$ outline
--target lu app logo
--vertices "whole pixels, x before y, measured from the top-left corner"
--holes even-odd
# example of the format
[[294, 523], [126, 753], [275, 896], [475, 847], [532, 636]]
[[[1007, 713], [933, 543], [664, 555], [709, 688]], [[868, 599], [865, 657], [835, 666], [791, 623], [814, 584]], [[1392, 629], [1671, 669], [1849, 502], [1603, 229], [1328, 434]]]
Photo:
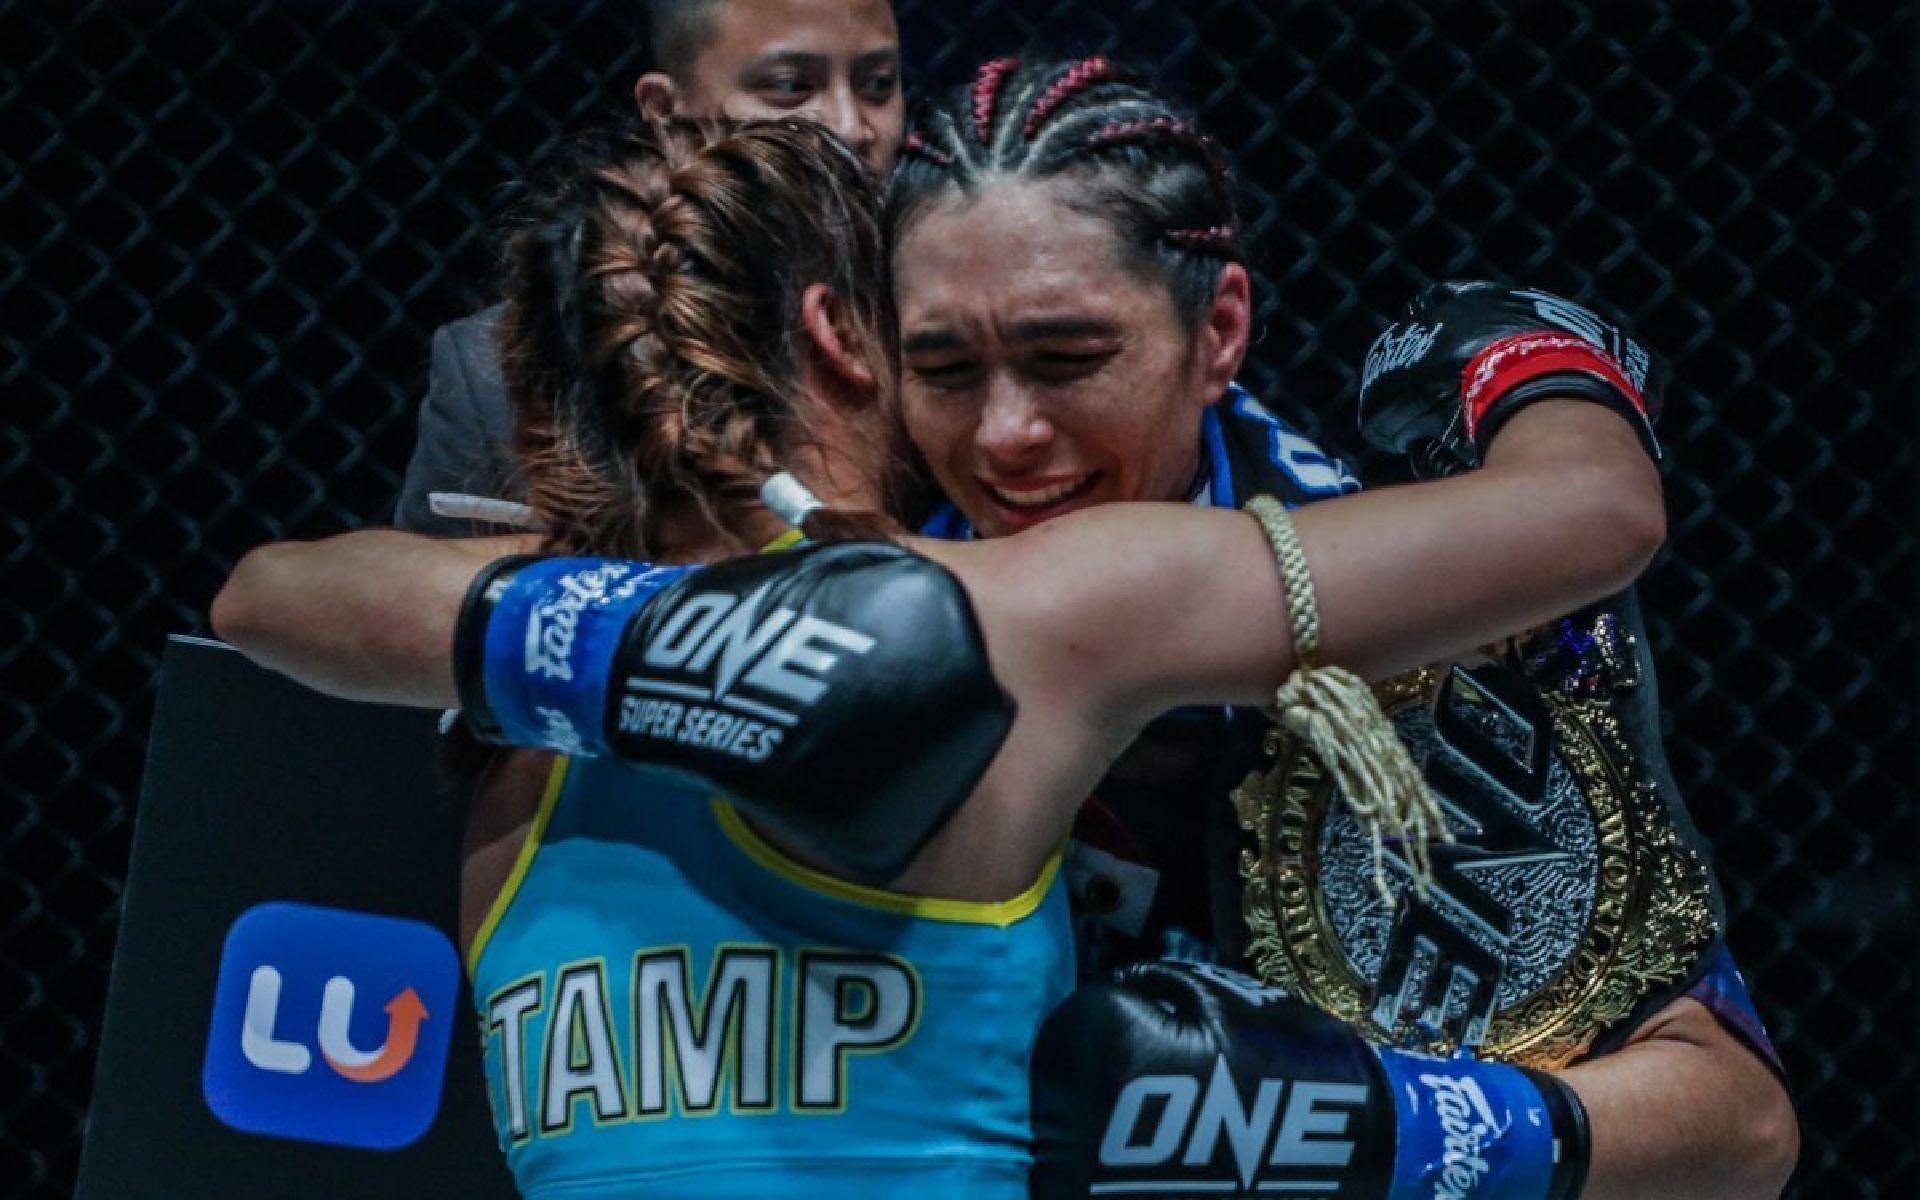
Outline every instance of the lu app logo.
[[444, 934], [417, 921], [274, 901], [248, 910], [230, 928], [222, 953], [203, 1079], [205, 1100], [219, 1120], [244, 1132], [371, 1149], [396, 1150], [414, 1142], [428, 1130], [438, 1109], [459, 986], [458, 956]]

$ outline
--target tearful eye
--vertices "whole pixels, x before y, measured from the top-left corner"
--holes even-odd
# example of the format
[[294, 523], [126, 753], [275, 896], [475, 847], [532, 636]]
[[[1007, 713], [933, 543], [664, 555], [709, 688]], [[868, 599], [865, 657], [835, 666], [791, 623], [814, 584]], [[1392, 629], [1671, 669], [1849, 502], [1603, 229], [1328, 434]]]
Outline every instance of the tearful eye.
[[1118, 351], [1103, 348], [1092, 350], [1066, 350], [1050, 351], [1036, 356], [1032, 361], [1031, 369], [1036, 377], [1051, 382], [1071, 381], [1095, 373], [1115, 356]]
[[916, 380], [938, 388], [956, 388], [967, 385], [977, 375], [977, 364], [964, 360], [929, 363], [909, 363], [909, 371]]

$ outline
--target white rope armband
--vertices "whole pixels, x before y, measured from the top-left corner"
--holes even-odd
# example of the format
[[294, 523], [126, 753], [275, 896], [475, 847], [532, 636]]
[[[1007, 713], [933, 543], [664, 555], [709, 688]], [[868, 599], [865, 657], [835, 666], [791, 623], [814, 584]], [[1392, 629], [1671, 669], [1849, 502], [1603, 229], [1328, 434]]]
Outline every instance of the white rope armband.
[[1388, 837], [1404, 845], [1416, 890], [1424, 895], [1431, 882], [1430, 839], [1452, 840], [1444, 816], [1407, 749], [1367, 683], [1346, 668], [1320, 664], [1320, 622], [1309, 567], [1289, 513], [1279, 501], [1264, 495], [1252, 498], [1245, 507], [1265, 531], [1277, 561], [1298, 668], [1277, 690], [1271, 716], [1284, 730], [1301, 739], [1325, 767], [1354, 816], [1371, 838], [1374, 886], [1390, 906], [1394, 899], [1385, 871], [1384, 848]]

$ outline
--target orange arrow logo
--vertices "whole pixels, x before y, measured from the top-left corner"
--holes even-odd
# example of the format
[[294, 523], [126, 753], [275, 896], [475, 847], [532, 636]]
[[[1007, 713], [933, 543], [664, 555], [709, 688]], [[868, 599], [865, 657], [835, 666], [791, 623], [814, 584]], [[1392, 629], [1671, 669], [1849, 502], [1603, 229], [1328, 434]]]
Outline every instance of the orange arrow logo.
[[404, 1068], [415, 1052], [420, 1026], [430, 1016], [414, 989], [408, 987], [386, 1004], [383, 1009], [389, 1016], [388, 1034], [382, 1047], [364, 1062], [354, 1063], [344, 1062], [323, 1050], [323, 1057], [336, 1072], [353, 1081], [371, 1084], [387, 1080]]

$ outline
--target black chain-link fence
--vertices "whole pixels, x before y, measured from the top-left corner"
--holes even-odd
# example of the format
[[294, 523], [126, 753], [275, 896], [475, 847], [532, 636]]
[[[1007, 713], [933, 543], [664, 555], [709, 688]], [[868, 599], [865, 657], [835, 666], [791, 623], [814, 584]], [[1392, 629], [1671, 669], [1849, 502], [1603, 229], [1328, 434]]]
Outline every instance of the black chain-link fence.
[[[1909, 5], [1854, 3], [1141, 0], [1134, 3], [905, 0], [902, 21], [916, 82], [951, 82], [979, 58], [1036, 37], [1059, 49], [1115, 48], [1166, 73], [1240, 156], [1265, 267], [1255, 385], [1285, 409], [1337, 436], [1364, 346], [1419, 282], [1459, 275], [1520, 278], [1619, 311], [1678, 368], [1669, 408], [1671, 552], [1647, 580], [1678, 773], [1728, 885], [1734, 944], [1793, 1075], [1806, 1138], [1797, 1193], [1808, 1197], [1910, 1196], [1916, 1171], [1913, 924], [1915, 638], [1913, 32]], [[297, 3], [293, 0], [0, 0], [0, 221], [6, 249], [0, 343], [5, 624], [0, 630], [0, 1181], [24, 1197], [65, 1192], [77, 1160], [159, 651], [166, 634], [194, 626], [236, 555], [267, 537], [318, 534], [385, 515], [408, 451], [430, 329], [476, 304], [488, 194], [555, 131], [623, 98], [643, 62], [626, 3]]]

